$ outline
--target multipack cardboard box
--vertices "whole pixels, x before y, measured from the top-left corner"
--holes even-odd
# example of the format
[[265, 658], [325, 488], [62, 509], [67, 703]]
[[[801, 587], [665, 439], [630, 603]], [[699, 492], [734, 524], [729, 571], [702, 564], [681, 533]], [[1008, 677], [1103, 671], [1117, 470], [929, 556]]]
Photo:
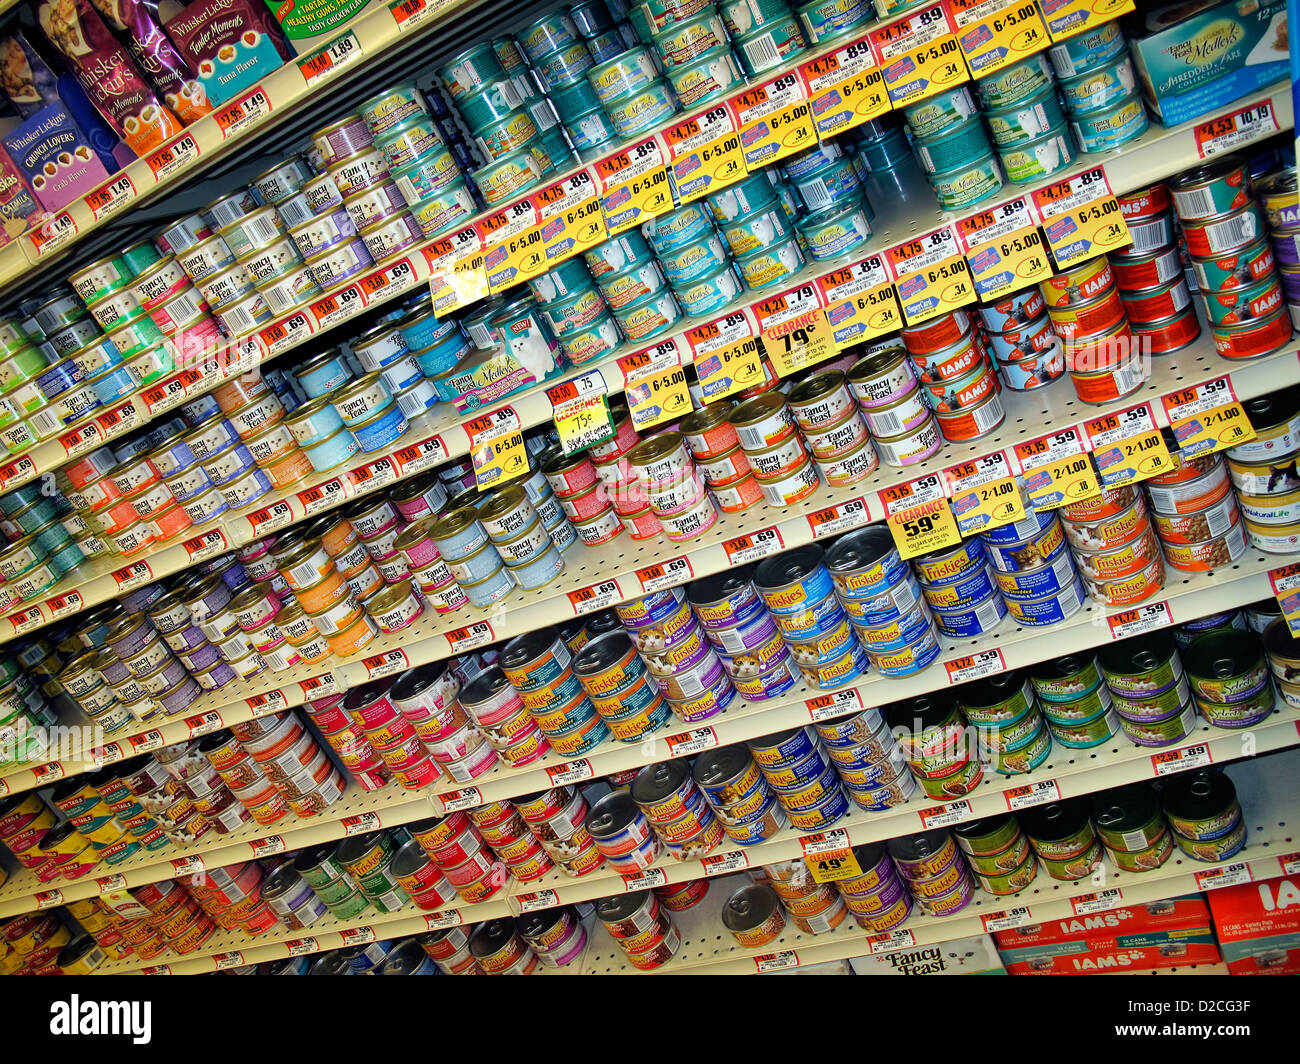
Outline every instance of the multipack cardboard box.
[[1180, 943], [1168, 946], [1101, 950], [1067, 956], [1049, 956], [1006, 964], [1008, 973], [1014, 975], [1081, 975], [1144, 971], [1150, 969], [1217, 964], [1220, 960], [1219, 950], [1211, 937], [1209, 941]]
[[1196, 118], [1273, 83], [1289, 79], [1289, 41], [1286, 0], [1203, 0], [1199, 3], [1168, 4], [1151, 8], [1139, 4], [1139, 13], [1126, 20], [1125, 27], [1143, 93], [1162, 124], [1170, 126]]
[[1097, 913], [1070, 917], [1041, 924], [1027, 925], [996, 933], [994, 937], [1000, 951], [1035, 948], [1091, 939], [1097, 940], [1166, 932], [1177, 929], [1209, 928], [1211, 921], [1210, 912], [1202, 895], [1192, 894], [1140, 905], [1123, 906]]
[[939, 975], [1006, 974], [991, 936], [986, 934], [878, 954], [851, 958], [850, 963], [855, 974], [867, 975], [924, 976]]
[[1211, 891], [1209, 898], [1215, 926], [1226, 964], [1232, 974], [1300, 974], [1300, 874]]

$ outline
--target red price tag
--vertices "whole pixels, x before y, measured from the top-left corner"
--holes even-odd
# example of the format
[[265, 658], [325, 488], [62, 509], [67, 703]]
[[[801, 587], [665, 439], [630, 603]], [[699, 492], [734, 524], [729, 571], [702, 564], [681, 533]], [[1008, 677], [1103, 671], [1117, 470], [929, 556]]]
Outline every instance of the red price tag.
[[183, 546], [191, 563], [197, 562], [223, 552], [229, 549], [229, 544], [223, 532], [219, 529], [212, 529], [199, 536], [184, 542]]
[[136, 189], [129, 176], [124, 172], [85, 196], [84, 200], [87, 207], [97, 222], [125, 208], [135, 198]]
[[862, 697], [855, 689], [846, 689], [804, 700], [811, 719], [815, 723], [843, 716], [860, 711], [863, 707]]
[[450, 457], [447, 448], [440, 436], [434, 435], [416, 443], [401, 447], [393, 455], [404, 478], [447, 461]]
[[870, 519], [867, 503], [864, 498], [860, 497], [806, 515], [814, 540], [839, 533], [869, 523]]
[[111, 574], [120, 592], [125, 592], [153, 581], [154, 576], [150, 567], [147, 562], [141, 560], [132, 562], [123, 568], [116, 570]]
[[1196, 127], [1195, 136], [1199, 155], [1203, 158], [1211, 155], [1235, 151], [1244, 146], [1277, 133], [1279, 128], [1271, 100], [1265, 100], [1219, 117]]
[[736, 567], [780, 552], [784, 547], [783, 539], [777, 528], [769, 527], [756, 532], [724, 541], [724, 547], [730, 567]]
[[478, 647], [490, 644], [495, 641], [495, 636], [491, 625], [485, 621], [480, 621], [445, 634], [450, 646], [450, 652], [453, 656], [461, 654]]
[[300, 311], [265, 328], [258, 335], [269, 356], [277, 354], [296, 345], [313, 333], [314, 327], [310, 319]]
[[241, 133], [268, 118], [272, 111], [272, 107], [269, 96], [259, 85], [242, 98], [214, 113], [214, 118], [221, 131], [223, 140], [228, 139]]
[[567, 593], [574, 614], [579, 616], [609, 607], [621, 601], [625, 597], [616, 579], [611, 579], [578, 590]]
[[152, 172], [156, 183], [162, 181], [197, 162], [201, 154], [199, 146], [193, 134], [186, 132], [148, 157], [146, 161]]
[[694, 578], [694, 573], [688, 558], [683, 556], [636, 570], [635, 574], [643, 592], [647, 594], [684, 583]]

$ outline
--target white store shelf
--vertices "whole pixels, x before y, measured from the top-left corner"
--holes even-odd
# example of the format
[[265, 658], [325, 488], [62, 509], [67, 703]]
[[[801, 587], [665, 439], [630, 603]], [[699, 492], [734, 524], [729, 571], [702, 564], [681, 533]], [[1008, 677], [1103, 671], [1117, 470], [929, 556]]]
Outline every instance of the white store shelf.
[[[486, 644], [575, 617], [576, 610], [567, 593], [611, 579], [618, 583], [620, 602], [642, 593], [636, 570], [686, 557], [694, 578], [720, 572], [731, 565], [725, 543], [734, 537], [773, 527], [780, 534], [780, 546], [771, 541], [772, 552], [812, 542], [816, 535], [808, 517], [836, 504], [860, 498], [865, 505], [855, 518], [857, 526], [884, 519], [878, 490], [1040, 435], [1047, 426], [1062, 427], [1223, 374], [1225, 366], [1204, 336], [1176, 356], [1156, 360], [1150, 380], [1135, 395], [1100, 408], [1080, 404], [1066, 380], [1027, 394], [1003, 391], [1007, 420], [992, 435], [967, 444], [950, 444], [937, 457], [903, 471], [882, 465], [865, 483], [837, 490], [824, 485], [802, 504], [779, 508], [760, 503], [739, 514], [722, 515], [715, 526], [686, 545], [675, 545], [663, 538], [637, 542], [624, 535], [601, 547], [572, 546], [565, 554], [566, 569], [554, 583], [532, 591], [515, 590], [490, 609], [463, 608], [445, 615], [428, 612], [402, 632], [380, 637], [359, 657], [261, 675], [204, 695], [185, 713], [186, 721], [214, 711], [221, 722], [197, 723], [201, 732], [330, 693], [329, 682], [339, 691], [370, 680], [372, 671], [386, 672], [452, 656], [455, 633], [485, 623], [478, 640]], [[1240, 399], [1261, 394], [1300, 379], [1299, 343], [1294, 341], [1281, 353], [1234, 368], [1233, 383]], [[15, 768], [0, 776], [0, 791], [29, 789], [96, 766], [84, 758]], [[129, 754], [132, 739], [158, 732], [167, 743], [187, 737], [191, 730], [184, 720], [128, 727], [107, 746], [109, 758]], [[1288, 557], [1253, 554], [1247, 572], [1259, 578], [1244, 602], [1269, 596], [1266, 569], [1286, 564]], [[159, 555], [149, 554], [150, 571], [128, 586], [158, 577]], [[367, 661], [389, 652], [401, 656], [372, 667]], [[1199, 578], [1189, 578], [1188, 588], [1200, 587]]]
[[[1074, 902], [1103, 890], [1118, 890], [1108, 906], [1143, 904], [1207, 888], [1202, 875], [1215, 868], [1247, 864], [1253, 881], [1282, 874], [1282, 857], [1293, 859], [1300, 844], [1300, 751], [1294, 750], [1229, 767], [1248, 825], [1247, 846], [1230, 861], [1217, 866], [1185, 859], [1177, 849], [1162, 867], [1142, 873], [1117, 872], [1106, 859], [1104, 874], [1073, 884], [1051, 880], [1041, 869], [1033, 885], [1015, 895], [999, 898], [976, 890], [975, 898], [963, 911], [951, 917], [933, 918], [915, 913], [901, 926], [907, 935], [870, 936], [848, 918], [832, 932], [816, 936], [800, 933], [790, 922], [777, 940], [757, 949], [741, 949], [722, 926], [720, 915], [729, 886], [723, 878], [713, 885], [705, 899], [685, 913], [672, 914], [682, 936], [682, 945], [674, 959], [650, 973], [635, 970], [602, 927], [593, 931], [581, 964], [580, 974], [754, 974], [765, 957], [792, 952], [791, 966], [801, 966], [871, 953], [906, 949], [984, 933], [984, 918], [1011, 908], [1027, 907], [1029, 922], [1040, 923], [1075, 915]], [[732, 887], [744, 886], [744, 876], [729, 877]]]
[[[1151, 749], [1136, 747], [1121, 738], [1092, 750], [1072, 751], [1056, 745], [1052, 758], [1032, 774], [1004, 778], [990, 772], [970, 799], [969, 820], [1008, 811], [1007, 792], [1028, 782], [1054, 780], [1060, 797], [1067, 798], [1156, 777]], [[528, 883], [512, 882], [504, 895], [481, 904], [459, 904], [441, 912], [435, 921], [457, 912], [459, 922], [470, 924], [502, 915], [595, 899], [639, 889], [641, 885], [605, 868], [577, 879], [552, 872]], [[1294, 747], [1300, 740], [1300, 716], [1284, 707], [1265, 723], [1246, 732], [1229, 732], [1203, 725], [1177, 746], [1206, 745], [1215, 764], [1243, 756], [1243, 736], [1249, 733], [1253, 752], [1261, 755]], [[852, 846], [922, 831], [930, 814], [945, 807], [920, 797], [887, 812], [866, 813], [856, 809], [833, 826], [845, 830]], [[711, 857], [737, 852], [743, 854], [743, 869], [802, 857], [801, 833], [788, 829], [767, 842], [729, 852], [725, 843]], [[372, 914], [348, 923], [330, 922], [331, 929], [364, 934], [371, 928], [384, 938], [426, 930], [424, 916], [409, 909], [382, 917]], [[227, 933], [184, 960], [185, 971], [211, 971], [227, 952], [263, 942]], [[664, 857], [653, 866], [663, 871], [665, 883], [676, 884], [709, 877], [709, 865], [703, 860], [677, 861]], [[62, 901], [97, 893], [90, 883]], [[128, 959], [118, 963], [117, 970], [149, 964]], [[288, 850], [303, 844], [287, 832], [283, 834]], [[1019, 901], [991, 899], [999, 909], [1023, 903]], [[6, 894], [2, 896], [5, 916], [12, 905]], [[158, 878], [170, 878], [174, 873], [169, 865]], [[1244, 768], [1232, 769], [1239, 786]], [[259, 960], [275, 959], [288, 953], [255, 957]], [[930, 940], [964, 936], [966, 930]], [[318, 947], [325, 950], [341, 943], [331, 941]], [[292, 940], [295, 936], [287, 932], [278, 938]], [[1268, 758], [1250, 765], [1269, 765]], [[720, 884], [736, 877], [723, 875]]]
[[[1071, 173], [1102, 164], [1115, 193], [1130, 191], [1196, 163], [1200, 158], [1194, 133], [1198, 121], [1167, 129], [1154, 124], [1145, 135], [1115, 151], [1081, 155]], [[114, 408], [120, 410], [129, 407], [132, 412], [123, 424], [70, 447], [58, 437], [43, 441], [0, 467], [0, 490], [16, 487], [145, 422], [182, 401], [210, 391], [235, 371], [212, 372], [173, 399], [150, 410], [136, 395]], [[862, 259], [958, 217], [940, 210], [919, 171], [913, 181], [918, 193], [913, 204], [895, 190], [873, 201], [880, 213], [868, 251], [810, 265], [795, 280], [800, 282]], [[538, 385], [506, 398], [526, 428], [550, 421], [553, 411], [544, 391], [559, 380]], [[260, 340], [252, 356], [255, 360], [295, 348], [307, 342], [319, 329], [310, 310], [303, 308], [260, 330], [262, 334], [284, 322], [301, 318], [301, 328], [269, 349]], [[1293, 125], [1290, 85], [1276, 85], [1223, 109], [1228, 114], [1247, 104], [1270, 99], [1281, 129]], [[645, 345], [627, 344], [612, 356], [580, 367], [581, 374], [598, 369], [611, 396], [622, 393], [624, 383], [615, 359]], [[333, 329], [392, 299], [398, 289], [390, 287], [373, 298], [357, 302], [325, 327]], [[403, 257], [411, 266], [410, 284], [422, 283], [428, 278], [428, 263], [419, 247]], [[1049, 182], [1008, 187], [997, 197], [977, 206], [977, 213]], [[449, 458], [468, 454], [469, 440], [465, 431], [448, 434]], [[748, 306], [769, 298], [774, 292], [743, 293], [733, 306]], [[771, 74], [792, 68], [818, 54], [812, 50]], [[684, 319], [682, 328], [673, 334], [682, 350], [681, 335], [695, 319]], [[458, 415], [443, 412], [448, 427], [460, 422]], [[353, 286], [349, 281], [326, 293], [330, 296]], [[97, 411], [80, 424], [93, 424], [101, 414]], [[681, 119], [680, 115], [656, 128], [662, 130]]]

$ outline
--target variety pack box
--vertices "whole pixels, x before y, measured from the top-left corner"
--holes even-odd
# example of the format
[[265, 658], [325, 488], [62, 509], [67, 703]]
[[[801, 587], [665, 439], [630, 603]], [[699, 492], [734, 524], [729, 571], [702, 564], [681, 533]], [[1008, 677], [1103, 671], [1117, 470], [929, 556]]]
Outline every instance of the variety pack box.
[[1217, 964], [1220, 960], [1220, 952], [1210, 935], [1206, 941], [1182, 942], [1158, 946], [1109, 950], [1096, 950], [1068, 956], [1044, 956], [1031, 960], [1006, 963], [1006, 969], [1010, 975], [1078, 975], [1140, 972], [1152, 969]]
[[1193, 895], [1137, 906], [1129, 906], [996, 933], [995, 938], [1003, 963], [1010, 972], [1054, 974], [1215, 962], [1218, 958], [1209, 909], [1200, 895]]
[[1300, 974], [1300, 874], [1212, 891], [1209, 896], [1215, 926], [1225, 962], [1232, 974]]
[[1130, 49], [1145, 96], [1160, 120], [1166, 127], [1190, 120], [1278, 81], [1288, 80], [1289, 45], [1286, 0], [1203, 0], [1199, 3], [1183, 3], [1149, 7], [1139, 4], [1139, 13], [1125, 23]]
[[941, 975], [1006, 974], [992, 938], [986, 934], [929, 945], [854, 958], [849, 961], [855, 974], [864, 975], [926, 976]]

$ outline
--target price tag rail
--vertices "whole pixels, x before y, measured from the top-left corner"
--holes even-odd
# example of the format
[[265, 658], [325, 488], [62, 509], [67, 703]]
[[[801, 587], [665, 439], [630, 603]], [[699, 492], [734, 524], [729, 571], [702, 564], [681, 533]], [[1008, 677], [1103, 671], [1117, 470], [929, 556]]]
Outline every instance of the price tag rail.
[[[292, 706], [320, 694], [308, 694], [301, 684], [318, 675], [331, 675], [339, 690], [370, 679], [363, 659], [394, 649], [404, 650], [412, 666], [452, 656], [451, 634], [482, 620], [491, 626], [489, 642], [498, 642], [575, 616], [568, 593], [587, 585], [590, 572], [617, 581], [623, 601], [642, 593], [636, 570], [669, 562], [681, 555], [681, 546], [665, 540], [623, 544], [617, 540], [601, 547], [574, 546], [566, 554], [566, 571], [553, 584], [531, 591], [517, 590], [488, 611], [466, 607], [443, 616], [428, 611], [400, 633], [381, 636], [358, 659], [332, 660], [327, 668], [299, 668], [230, 684], [219, 691], [203, 694], [190, 711], [220, 710], [225, 727], [252, 714], [244, 700], [269, 689], [282, 688]], [[847, 488], [821, 491], [799, 505], [779, 512], [761, 503], [738, 515], [722, 515], [716, 526], [693, 543], [690, 557], [693, 577], [703, 577], [730, 567], [726, 541], [768, 527], [775, 529], [785, 551], [812, 541], [817, 537], [812, 518], [834, 504], [860, 498], [866, 500], [860, 523], [882, 520], [883, 510], [875, 492], [900, 478], [898, 470], [887, 470], [883, 478]], [[1266, 597], [1272, 592], [1266, 575], [1279, 559], [1248, 551], [1232, 574], [1189, 574], [1186, 583], [1173, 584], [1162, 593], [1179, 623]], [[1003, 635], [996, 630], [977, 645], [954, 645], [944, 658], [962, 658], [981, 648], [1002, 647], [1009, 668], [1020, 668], [1064, 651], [1062, 639], [1085, 649], [1096, 637], [1091, 604], [1062, 624]], [[1008, 393], [1009, 423], [1022, 416], [1028, 428], [1041, 428], [1040, 408], [1045, 401], [1064, 403], [1066, 397], [1037, 399]], [[26, 765], [0, 776], [0, 791], [27, 790], [45, 783], [37, 773], [38, 765]], [[962, 460], [1006, 441], [993, 438], [940, 455], [940, 461]], [[918, 679], [881, 681], [890, 684], [876, 697], [887, 701], [907, 696], [906, 687]], [[171, 721], [156, 726], [174, 742], [186, 737], [184, 725]], [[85, 757], [64, 764], [66, 776], [96, 767]], [[110, 737], [115, 742], [150, 729], [150, 725], [136, 725]], [[919, 675], [920, 690], [941, 686], [928, 669]], [[1258, 363], [1261, 382], [1277, 364], [1271, 359]], [[928, 470], [908, 469], [908, 480]], [[782, 727], [775, 718], [768, 732]], [[1295, 359], [1294, 351], [1276, 358]]]
[[[133, 886], [173, 877], [172, 857], [202, 855], [208, 868], [250, 858], [257, 848], [253, 844], [271, 834], [283, 838], [286, 849], [345, 837], [344, 818], [363, 813], [377, 813], [385, 827], [416, 820], [442, 809], [438, 794], [457, 789], [445, 783], [417, 793], [391, 789], [350, 796], [314, 821], [290, 820], [273, 826], [247, 825], [212, 845], [170, 849], [162, 853], [140, 855], [114, 868]], [[1158, 776], [1150, 751], [1117, 738], [1096, 759], [1070, 766], [1069, 751], [1058, 747], [1050, 761], [1030, 777], [986, 776], [986, 782], [969, 798], [972, 818], [1005, 812], [1007, 794], [1028, 780], [1053, 779], [1062, 798]], [[747, 706], [712, 725], [719, 745], [740, 742], [809, 721], [808, 703], [818, 692], [802, 686], [774, 707]], [[855, 810], [836, 827], [845, 827], [853, 845], [894, 837], [921, 829], [921, 812], [933, 810], [934, 800], [919, 796], [907, 804], [884, 813], [868, 814]], [[475, 782], [481, 802], [502, 800], [548, 786], [546, 768], [562, 760], [552, 754], [538, 764], [515, 770], [501, 769]], [[533, 890], [554, 889], [562, 904], [625, 890], [621, 875], [603, 869], [577, 881], [555, 874], [529, 884]], [[912, 696], [946, 686], [946, 672], [937, 666], [902, 681], [869, 678], [856, 688], [862, 704]], [[667, 756], [667, 744], [655, 743], [651, 751], [610, 741], [588, 756], [595, 776], [642, 767]], [[1287, 708], [1251, 731], [1260, 754], [1300, 744], [1300, 714]], [[0, 890], [0, 918], [32, 909], [34, 896], [47, 887], [21, 869]], [[1204, 726], [1177, 747], [1207, 745], [1213, 763], [1223, 763], [1239, 754], [1240, 735]], [[1039, 640], [1037, 652], [1024, 657], [1004, 643], [1009, 668], [1022, 668], [1027, 662], [1087, 645], [1093, 629], [1075, 625], [1074, 640]], [[801, 855], [800, 832], [788, 829], [766, 843], [746, 849], [751, 864], [790, 859]], [[681, 882], [701, 876], [699, 863], [665, 859], [659, 863], [669, 882]], [[70, 900], [98, 893], [93, 876], [61, 887]], [[945, 646], [945, 659], [959, 656], [960, 646]], [[842, 716], [855, 712], [855, 705], [845, 704]]]
[[[1033, 922], [1048, 922], [1074, 915], [1074, 904], [1102, 889], [1116, 891], [1116, 905], [1140, 905], [1195, 890], [1197, 874], [1228, 865], [1245, 865], [1253, 881], [1279, 875], [1279, 855], [1285, 855], [1300, 809], [1291, 781], [1300, 765], [1300, 750], [1253, 762], [1252, 771], [1235, 774], [1243, 803], [1265, 827], [1252, 833], [1247, 846], [1230, 860], [1216, 864], [1171, 860], [1160, 868], [1137, 874], [1120, 872], [1107, 865], [1104, 884], [1089, 879], [1065, 885], [1046, 895], [1031, 886], [1021, 895], [998, 897], [977, 892], [972, 904], [954, 916], [939, 918], [915, 917], [890, 933], [905, 950], [984, 932], [984, 920], [1011, 908], [1024, 907]], [[731, 875], [717, 879], [699, 904], [674, 918], [684, 943], [676, 958], [656, 971], [661, 974], [686, 971], [714, 974], [755, 974], [755, 958], [791, 951], [801, 966], [868, 953], [867, 934], [850, 921], [810, 942], [790, 927], [774, 941], [754, 949], [717, 945], [717, 923], [726, 898], [743, 877]], [[312, 926], [313, 935], [275, 930], [252, 941], [228, 932], [217, 934], [199, 957], [162, 961], [187, 972], [212, 970], [214, 956], [239, 949], [245, 961], [285, 956], [294, 942], [302, 953], [314, 939], [320, 950], [332, 948], [350, 934], [373, 932], [378, 939], [415, 933], [429, 926], [423, 913], [405, 910], [389, 915], [370, 914], [348, 924], [330, 920]], [[634, 973], [614, 944], [600, 933], [591, 936], [584, 956], [568, 968], [547, 974]], [[458, 907], [456, 916], [465, 924], [519, 910], [523, 897], [554, 888], [548, 883], [511, 884], [504, 899]], [[621, 891], [621, 876], [612, 887], [601, 872], [572, 883], [575, 893], [592, 898]], [[750, 862], [777, 860], [770, 843], [751, 849]], [[682, 875], [669, 877], [674, 881], [700, 878], [699, 861], [683, 862]], [[107, 974], [137, 970], [141, 964], [118, 961], [99, 970]]]

